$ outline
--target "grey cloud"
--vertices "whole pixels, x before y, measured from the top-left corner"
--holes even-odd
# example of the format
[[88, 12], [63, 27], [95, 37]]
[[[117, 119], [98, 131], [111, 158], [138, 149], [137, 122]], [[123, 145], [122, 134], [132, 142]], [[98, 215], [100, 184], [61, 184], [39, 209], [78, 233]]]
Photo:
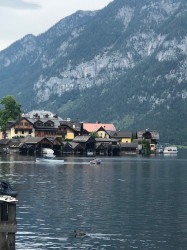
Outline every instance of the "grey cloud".
[[29, 2], [25, 2], [24, 0], [0, 0], [0, 8], [1, 6], [4, 7], [12, 8], [23, 9], [35, 9], [40, 8], [40, 5], [37, 4], [32, 2], [32, 0], [29, 4]]

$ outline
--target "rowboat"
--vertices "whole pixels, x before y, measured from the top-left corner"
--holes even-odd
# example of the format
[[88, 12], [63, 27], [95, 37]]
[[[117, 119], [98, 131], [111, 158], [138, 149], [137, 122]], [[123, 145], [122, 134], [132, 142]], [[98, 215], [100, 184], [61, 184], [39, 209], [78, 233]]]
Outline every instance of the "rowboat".
[[90, 163], [91, 164], [101, 164], [101, 160], [99, 159], [93, 159], [95, 160], [91, 160]]
[[38, 162], [52, 163], [57, 164], [64, 163], [64, 160], [59, 159], [47, 158], [36, 158], [36, 162], [40, 163]]

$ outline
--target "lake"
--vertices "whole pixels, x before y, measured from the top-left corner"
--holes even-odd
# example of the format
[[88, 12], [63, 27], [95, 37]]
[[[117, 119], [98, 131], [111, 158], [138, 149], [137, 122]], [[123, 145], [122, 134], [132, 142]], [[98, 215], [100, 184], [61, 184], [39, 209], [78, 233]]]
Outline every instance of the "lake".
[[[169, 156], [159, 155], [147, 157], [138, 156], [114, 157], [101, 157], [102, 165], [89, 165], [90, 157], [64, 157], [65, 163], [57, 165], [42, 163], [35, 163], [35, 158], [30, 156], [10, 155], [0, 155], [0, 180], [7, 180], [18, 192], [17, 216], [18, 230], [16, 237], [16, 250], [41, 249], [155, 249], [172, 250], [187, 249], [187, 150], [180, 150], [177, 156]], [[74, 230], [86, 232], [86, 237], [74, 237]]]

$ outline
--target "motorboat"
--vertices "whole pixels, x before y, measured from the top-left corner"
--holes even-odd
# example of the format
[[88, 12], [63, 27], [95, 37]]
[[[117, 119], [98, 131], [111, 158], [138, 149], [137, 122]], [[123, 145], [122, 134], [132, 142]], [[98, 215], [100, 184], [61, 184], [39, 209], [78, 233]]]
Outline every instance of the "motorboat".
[[169, 146], [171, 147], [165, 147], [163, 153], [166, 154], [177, 154], [178, 152], [177, 147], [173, 146]]
[[64, 163], [64, 160], [60, 159], [48, 158], [36, 158], [36, 162], [39, 163], [44, 163], [42, 162], [48, 163], [52, 163], [59, 164]]
[[101, 164], [101, 160], [99, 159], [94, 159], [90, 161], [90, 164]]

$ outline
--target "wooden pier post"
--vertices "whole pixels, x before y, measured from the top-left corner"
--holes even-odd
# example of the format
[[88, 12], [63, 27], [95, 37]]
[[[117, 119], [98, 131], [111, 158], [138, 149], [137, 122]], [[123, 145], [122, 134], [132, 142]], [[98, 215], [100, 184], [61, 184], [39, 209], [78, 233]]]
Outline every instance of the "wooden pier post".
[[17, 231], [16, 212], [16, 202], [10, 202], [0, 200], [0, 250], [5, 250], [3, 249], [10, 250], [15, 250], [15, 234]]

